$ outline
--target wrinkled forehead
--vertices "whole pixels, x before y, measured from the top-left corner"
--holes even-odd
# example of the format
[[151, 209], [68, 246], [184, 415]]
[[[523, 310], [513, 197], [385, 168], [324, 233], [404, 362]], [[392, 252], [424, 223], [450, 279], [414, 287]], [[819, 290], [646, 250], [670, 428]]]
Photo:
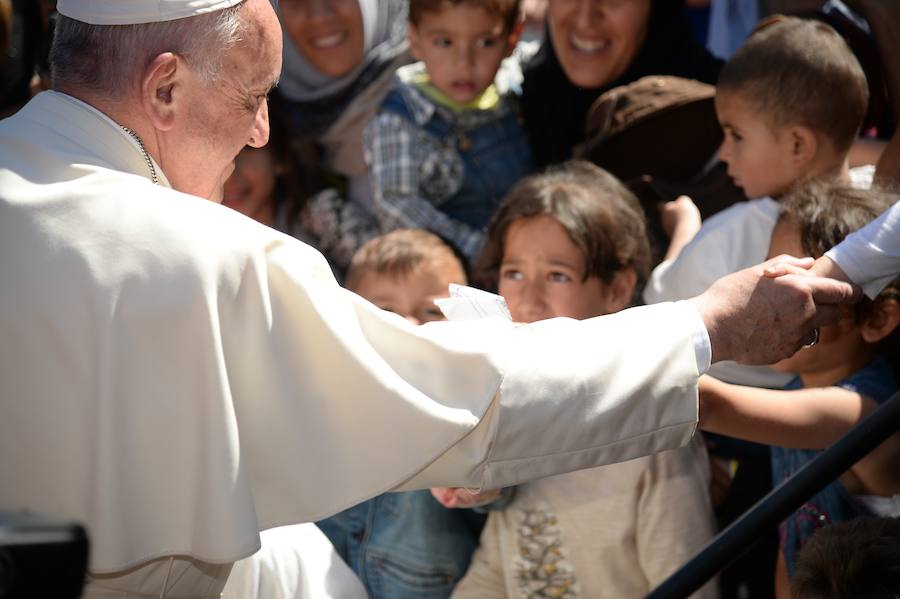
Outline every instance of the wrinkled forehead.
[[255, 78], [259, 78], [268, 83], [275, 83], [281, 70], [282, 48], [282, 40], [281, 27], [272, 4], [270, 0], [245, 0], [241, 8], [246, 30], [240, 45], [246, 54], [246, 58], [255, 73]]

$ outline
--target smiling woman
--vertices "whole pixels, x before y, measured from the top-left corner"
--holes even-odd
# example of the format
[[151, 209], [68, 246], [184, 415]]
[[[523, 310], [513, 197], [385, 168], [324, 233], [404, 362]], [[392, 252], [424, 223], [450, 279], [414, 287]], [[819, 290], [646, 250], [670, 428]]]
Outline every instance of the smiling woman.
[[280, 0], [279, 14], [284, 30], [284, 61], [279, 91], [288, 102], [292, 128], [295, 134], [313, 138], [322, 143], [327, 167], [352, 181], [367, 172], [362, 157], [361, 132], [386, 93], [396, 67], [408, 62], [406, 31], [406, 1], [400, 0]]
[[573, 147], [584, 139], [585, 115], [593, 101], [608, 89], [634, 81], [646, 75], [674, 75], [714, 83], [722, 63], [693, 40], [689, 23], [683, 13], [684, 0], [549, 0], [548, 21], [548, 36], [536, 56], [526, 67], [523, 88], [523, 111], [536, 165], [541, 166], [560, 162], [570, 157]]
[[407, 0], [281, 0], [278, 9], [284, 32], [283, 68], [278, 93], [286, 102], [286, 110], [292, 135], [318, 147], [317, 168], [323, 168], [338, 190], [310, 202], [310, 212], [317, 238], [312, 241], [338, 270], [345, 268], [354, 251], [377, 231], [377, 223], [371, 211], [371, 195], [366, 164], [363, 157], [362, 130], [371, 119], [387, 92], [396, 68], [410, 61], [407, 51]]

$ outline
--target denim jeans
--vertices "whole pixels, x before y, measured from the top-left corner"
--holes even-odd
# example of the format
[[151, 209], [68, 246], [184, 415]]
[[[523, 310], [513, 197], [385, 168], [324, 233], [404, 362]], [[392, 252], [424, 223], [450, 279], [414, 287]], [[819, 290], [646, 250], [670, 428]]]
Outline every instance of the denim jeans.
[[317, 523], [339, 553], [360, 578], [373, 599], [435, 599], [448, 597], [456, 584], [466, 571], [472, 554], [477, 545], [486, 516], [467, 509], [447, 509], [440, 505], [428, 490], [398, 493], [387, 493], [348, 509]]

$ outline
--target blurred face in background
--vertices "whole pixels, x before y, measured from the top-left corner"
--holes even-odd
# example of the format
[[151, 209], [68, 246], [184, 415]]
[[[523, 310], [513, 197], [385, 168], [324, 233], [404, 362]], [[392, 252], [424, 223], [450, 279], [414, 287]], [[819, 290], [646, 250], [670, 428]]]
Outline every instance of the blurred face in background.
[[357, 0], [280, 0], [278, 8], [284, 28], [300, 52], [314, 69], [329, 77], [340, 77], [346, 75], [362, 63], [364, 51], [364, 30], [362, 14]]
[[549, 0], [548, 16], [550, 39], [560, 63], [568, 79], [578, 87], [595, 88], [608, 84], [623, 74], [631, 64], [645, 41], [652, 0]]
[[372, 271], [364, 272], [351, 290], [384, 310], [397, 313], [416, 325], [446, 319], [433, 300], [448, 297], [448, 288], [450, 284], [466, 285], [467, 281], [466, 276], [460, 263], [454, 256], [449, 256], [425, 261], [409, 272], [383, 273]]
[[282, 167], [276, 161], [269, 147], [253, 148], [248, 146], [235, 158], [235, 170], [227, 180], [224, 189], [223, 204], [271, 227], [274, 222], [274, 193], [278, 177], [281, 173]]

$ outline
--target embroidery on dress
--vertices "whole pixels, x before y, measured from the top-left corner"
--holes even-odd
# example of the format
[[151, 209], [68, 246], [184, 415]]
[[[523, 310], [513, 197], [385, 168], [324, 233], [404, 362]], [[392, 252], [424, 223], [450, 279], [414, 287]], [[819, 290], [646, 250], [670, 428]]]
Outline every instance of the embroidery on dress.
[[562, 532], [558, 525], [558, 518], [551, 512], [542, 510], [527, 509], [517, 510], [519, 518], [517, 539], [519, 556], [513, 561], [521, 598], [573, 598], [578, 596], [579, 592], [573, 566], [568, 560], [562, 545]]

